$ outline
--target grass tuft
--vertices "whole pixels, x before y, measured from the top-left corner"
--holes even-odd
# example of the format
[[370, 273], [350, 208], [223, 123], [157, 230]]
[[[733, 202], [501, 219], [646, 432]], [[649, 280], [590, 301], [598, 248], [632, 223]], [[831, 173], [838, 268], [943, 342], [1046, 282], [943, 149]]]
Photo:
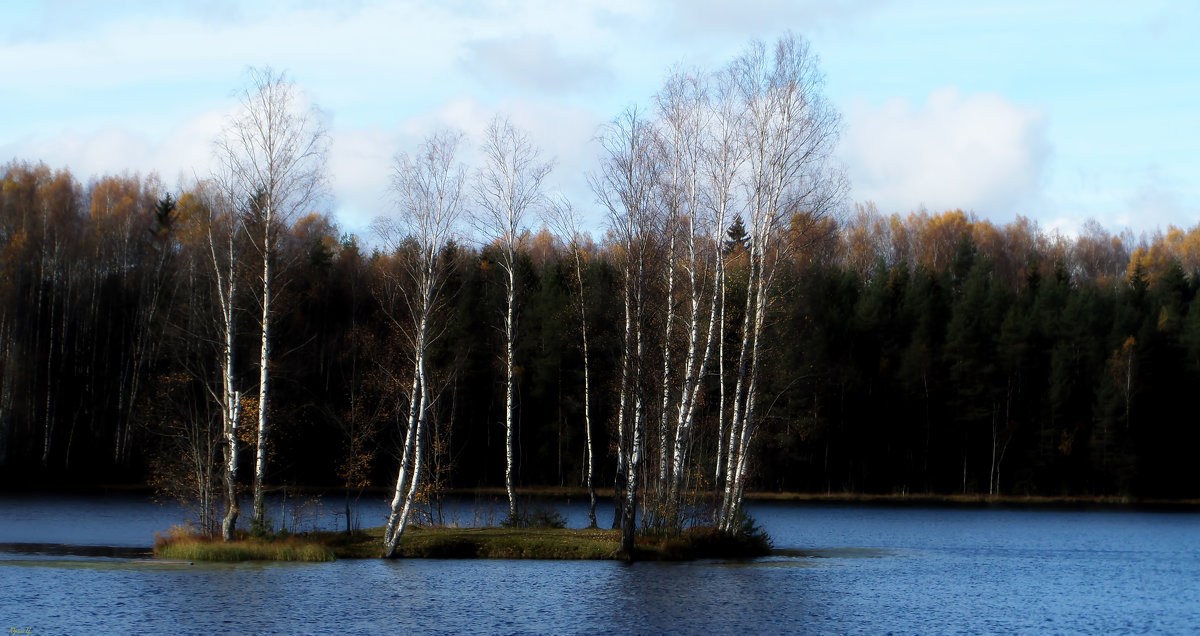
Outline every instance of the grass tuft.
[[158, 558], [171, 560], [233, 562], [258, 560], [267, 561], [287, 561], [326, 562], [335, 560], [335, 552], [325, 545], [292, 537], [274, 541], [252, 538], [242, 538], [227, 542], [196, 535], [181, 536], [177, 533], [157, 536], [153, 554]]

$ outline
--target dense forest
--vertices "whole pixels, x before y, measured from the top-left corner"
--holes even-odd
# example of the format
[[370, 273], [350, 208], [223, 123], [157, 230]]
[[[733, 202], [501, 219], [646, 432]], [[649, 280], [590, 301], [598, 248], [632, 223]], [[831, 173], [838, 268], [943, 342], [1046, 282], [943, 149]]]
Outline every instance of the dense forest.
[[[1199, 440], [1191, 387], [1200, 386], [1200, 228], [1141, 238], [1112, 235], [1092, 223], [1076, 239], [1046, 234], [1025, 218], [1001, 227], [959, 211], [884, 216], [868, 206], [834, 224], [786, 265], [772, 315], [766, 373], [770, 405], [758, 444], [755, 488], [812, 492], [1196, 495], [1187, 455]], [[173, 198], [154, 176], [103, 176], [82, 184], [67, 171], [15, 161], [3, 166], [0, 205], [0, 457], [6, 484], [125, 482], [164, 479], [197, 435], [220, 436], [202, 426], [216, 417], [197, 380], [215, 375], [200, 323], [213, 304], [193, 193]], [[308, 215], [291, 225], [281, 246], [287, 275], [279, 300], [275, 410], [280, 432], [270, 466], [271, 483], [339, 486], [351, 472], [374, 484], [387, 484], [396, 413], [387, 370], [397, 352], [373, 289], [393, 256], [364, 249], [326, 216]], [[579, 485], [583, 477], [582, 378], [578, 323], [571, 309], [578, 281], [570, 249], [546, 228], [521, 236], [516, 269], [524, 295], [517, 352], [519, 483]], [[430, 468], [439, 487], [503, 484], [502, 284], [494, 246], [462, 246], [453, 273], [444, 333], [433, 354], [445, 362]], [[605, 458], [611, 435], [622, 316], [612, 246], [604, 241], [584, 245], [583, 282], [588, 294], [597, 431]], [[735, 219], [723, 246], [735, 271], [750, 238]], [[248, 311], [236, 347], [251, 360], [260, 334]], [[710, 407], [699, 422], [701, 454], [714, 445]], [[602, 461], [600, 483], [612, 483], [611, 461]], [[258, 370], [247, 364], [241, 380], [250, 385]]]
[[[1077, 238], [1048, 233], [1026, 218], [1001, 226], [961, 211], [883, 215], [870, 204], [844, 209], [845, 179], [824, 163], [837, 136], [837, 117], [819, 97], [820, 80], [803, 41], [785, 37], [773, 51], [758, 44], [717, 74], [672, 74], [648, 114], [632, 108], [601, 130], [602, 168], [590, 180], [607, 229], [600, 237], [579, 232], [579, 211], [540, 188], [551, 167], [523, 135], [498, 117], [481, 145], [484, 164], [469, 175], [454, 159], [462, 135], [434, 134], [415, 157], [397, 157], [395, 192], [402, 213], [381, 218], [370, 238], [344, 234], [321, 207], [323, 131], [295, 128], [297, 172], [261, 178], [257, 148], [217, 144], [226, 174], [169, 190], [156, 175], [104, 175], [82, 181], [67, 170], [15, 159], [0, 170], [0, 477], [8, 487], [140, 482], [209, 506], [253, 481], [257, 509], [263, 484], [339, 488], [391, 487], [426, 501], [451, 488], [585, 484], [645, 495], [651, 518], [677, 524], [685, 494], [749, 489], [833, 493], [960, 493], [1182, 497], [1200, 494], [1185, 457], [1200, 439], [1189, 389], [1200, 385], [1200, 227], [1134, 238], [1088, 223]], [[247, 140], [254, 115], [289, 108], [292, 84], [268, 72], [254, 77], [243, 98], [246, 118], [232, 121], [223, 140]]]

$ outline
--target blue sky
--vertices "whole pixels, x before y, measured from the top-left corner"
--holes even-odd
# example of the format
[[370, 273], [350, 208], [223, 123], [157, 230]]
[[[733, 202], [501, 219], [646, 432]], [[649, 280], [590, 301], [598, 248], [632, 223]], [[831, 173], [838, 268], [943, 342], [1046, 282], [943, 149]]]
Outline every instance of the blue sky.
[[1045, 2], [666, 0], [321, 2], [310, 0], [247, 3], [224, 0], [129, 2], [56, 0], [5, 3], [0, 32], [0, 105], [0, 162], [17, 157], [69, 168], [81, 179], [107, 173], [157, 171], [170, 186], [209, 169], [212, 144], [248, 66], [269, 65], [287, 72], [327, 116], [331, 135], [331, 210], [347, 230], [365, 233], [372, 217], [387, 211], [391, 158], [442, 124], [474, 134], [498, 111], [529, 130], [558, 166], [549, 181], [586, 210], [595, 208], [582, 175], [595, 164], [594, 130], [630, 103], [647, 103], [673, 64], [715, 69], [740, 52], [753, 37], [771, 41], [788, 29], [809, 39], [826, 76], [826, 95], [843, 114], [844, 132], [838, 152], [852, 182], [852, 201], [873, 201], [883, 213], [962, 208], [999, 223], [1030, 216], [1045, 229], [1073, 233], [1090, 217], [1114, 231], [1152, 232], [1170, 225], [1192, 228], [1200, 219], [1200, 2]]

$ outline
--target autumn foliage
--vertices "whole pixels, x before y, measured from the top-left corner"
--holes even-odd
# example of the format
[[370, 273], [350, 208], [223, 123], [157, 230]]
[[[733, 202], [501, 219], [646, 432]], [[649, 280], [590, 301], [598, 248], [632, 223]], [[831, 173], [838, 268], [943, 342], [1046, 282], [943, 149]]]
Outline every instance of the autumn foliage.
[[[1193, 413], [1200, 368], [1200, 226], [1136, 236], [1087, 223], [1077, 236], [1055, 234], [1024, 218], [1000, 224], [963, 211], [884, 214], [867, 205], [796, 235], [773, 292], [762, 421], [751, 489], [883, 493], [1115, 494], [1149, 498], [1200, 495], [1187, 453], [1200, 441]], [[151, 483], [200, 496], [220, 489], [207, 481], [219, 473], [220, 416], [208, 398], [217, 385], [214, 297], [199, 211], [205, 203], [193, 191], [171, 192], [155, 176], [111, 175], [86, 181], [42, 164], [12, 162], [0, 167], [0, 476], [7, 485]], [[357, 490], [387, 483], [405, 409], [396, 387], [408, 387], [403, 330], [381, 313], [387, 268], [405, 259], [403, 244], [393, 254], [373, 251], [324, 215], [300, 217], [284, 231], [273, 372], [278, 379], [269, 407], [278, 426], [267, 481]], [[583, 476], [582, 383], [573, 258], [563, 239], [544, 229], [522, 237], [514, 268], [524, 295], [515, 357], [520, 485], [579, 485]], [[430, 470], [435, 488], [499, 486], [504, 479], [502, 339], [494, 325], [505, 299], [494, 247], [457, 246], [439, 338], [429, 354], [436, 360]], [[580, 275], [588, 296], [597, 440], [612, 439], [621, 327], [616, 245], [599, 241], [588, 246]], [[693, 454], [704, 463], [714, 454], [715, 386], [704, 389]], [[242, 312], [237, 345], [240, 360], [253, 361], [259, 335], [253, 315]], [[729, 243], [729, 293], [736, 298], [744, 266], [737, 242]], [[612, 485], [612, 459], [599, 452], [598, 484]], [[247, 362], [238, 381], [249, 388], [258, 371]], [[243, 418], [252, 419], [259, 405], [244, 395]]]

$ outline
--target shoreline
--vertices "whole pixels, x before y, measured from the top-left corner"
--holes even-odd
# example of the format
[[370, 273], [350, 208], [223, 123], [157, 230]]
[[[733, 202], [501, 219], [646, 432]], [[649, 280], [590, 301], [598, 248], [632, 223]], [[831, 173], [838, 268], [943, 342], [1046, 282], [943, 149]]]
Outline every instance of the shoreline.
[[[1139, 497], [1120, 495], [1011, 495], [915, 493], [867, 493], [835, 492], [831, 493], [752, 491], [744, 495], [747, 502], [769, 502], [826, 505], [861, 505], [931, 507], [1012, 507], [1076, 509], [1123, 509], [1200, 510], [1200, 498]], [[62, 485], [32, 489], [0, 488], [0, 495], [100, 495], [126, 493], [155, 496], [154, 488], [141, 484], [89, 484], [85, 485]], [[516, 488], [520, 498], [536, 501], [563, 499], [571, 501], [588, 499], [587, 489], [581, 487], [530, 486]], [[478, 487], [474, 488], [451, 488], [444, 491], [443, 497], [507, 499], [504, 487]], [[267, 493], [275, 493], [286, 490], [289, 494], [302, 495], [344, 496], [345, 490], [341, 487], [301, 486], [268, 486]], [[389, 495], [391, 490], [381, 487], [363, 489], [362, 497]], [[597, 499], [608, 500], [613, 497], [611, 488], [596, 489]], [[706, 499], [708, 493], [695, 495]]]

